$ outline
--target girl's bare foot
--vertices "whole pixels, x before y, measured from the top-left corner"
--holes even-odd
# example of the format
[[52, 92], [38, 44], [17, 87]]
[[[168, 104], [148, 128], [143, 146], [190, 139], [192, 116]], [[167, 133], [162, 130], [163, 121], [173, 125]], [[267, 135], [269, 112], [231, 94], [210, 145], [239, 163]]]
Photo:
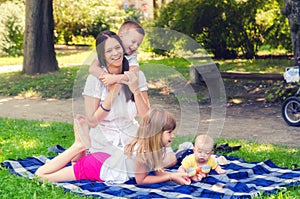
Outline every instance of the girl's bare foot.
[[85, 117], [81, 115], [77, 115], [75, 119], [74, 120], [74, 127], [75, 143], [81, 144], [84, 148], [85, 149], [86, 149], [90, 148], [91, 144], [90, 138], [89, 135], [89, 131], [88, 124]]

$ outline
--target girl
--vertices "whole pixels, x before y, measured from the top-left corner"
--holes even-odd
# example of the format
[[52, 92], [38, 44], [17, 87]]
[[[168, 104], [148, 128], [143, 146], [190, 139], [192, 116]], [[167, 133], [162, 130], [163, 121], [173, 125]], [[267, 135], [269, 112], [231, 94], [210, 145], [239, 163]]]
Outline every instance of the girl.
[[[145, 116], [141, 122], [136, 137], [132, 140], [130, 144], [125, 147], [125, 151], [129, 157], [135, 156], [134, 169], [136, 182], [139, 184], [144, 184], [164, 182], [164, 181], [173, 180], [179, 184], [190, 184], [190, 180], [185, 178], [187, 174], [185, 173], [172, 173], [163, 171], [164, 166], [163, 159], [166, 154], [166, 148], [170, 147], [173, 139], [174, 139], [174, 130], [176, 127], [176, 121], [173, 115], [166, 111], [162, 109], [155, 108], [150, 111], [150, 113]], [[154, 170], [155, 175], [148, 175], [148, 171]]]
[[[143, 119], [137, 133], [135, 138], [125, 147], [126, 155], [123, 153], [124, 162], [118, 162], [118, 164], [124, 163], [123, 168], [126, 170], [112, 168], [110, 163], [114, 161], [114, 154], [110, 154], [102, 152], [98, 152], [87, 155], [80, 159], [73, 165], [65, 167], [68, 162], [77, 155], [88, 148], [90, 145], [90, 141], [88, 138], [88, 124], [84, 116], [78, 115], [74, 121], [74, 126], [75, 140], [71, 147], [59, 155], [42, 166], [36, 171], [36, 175], [43, 180], [47, 180], [51, 182], [58, 182], [72, 180], [82, 180], [107, 181], [115, 183], [122, 183], [132, 177], [135, 177], [137, 184], [142, 184], [157, 183], [172, 180], [180, 184], [190, 184], [191, 181], [187, 177], [187, 173], [169, 172], [164, 171], [162, 161], [165, 154], [165, 148], [170, 146], [174, 137], [174, 130], [176, 127], [176, 122], [173, 116], [168, 112], [162, 109], [155, 108], [150, 111]], [[153, 169], [155, 175], [148, 175]]]

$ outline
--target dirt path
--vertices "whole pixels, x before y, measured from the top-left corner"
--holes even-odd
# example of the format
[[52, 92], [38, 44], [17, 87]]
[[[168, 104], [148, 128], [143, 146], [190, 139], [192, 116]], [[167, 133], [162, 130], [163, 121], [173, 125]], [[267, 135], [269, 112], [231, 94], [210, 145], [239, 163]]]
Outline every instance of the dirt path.
[[[267, 143], [280, 144], [290, 146], [299, 147], [300, 141], [300, 128], [287, 126], [281, 117], [280, 106], [278, 105], [274, 105], [267, 107], [263, 104], [257, 104], [249, 106], [234, 106], [226, 108], [226, 115], [223, 126], [220, 121], [220, 127], [221, 137], [245, 140], [256, 141], [260, 143]], [[64, 100], [60, 100], [50, 99], [46, 100], [36, 99], [25, 99], [17, 97], [6, 97], [0, 96], [0, 117], [14, 118], [31, 120], [52, 121], [68, 122], [71, 123], [73, 119], [72, 99]], [[200, 107], [200, 120], [197, 119], [193, 113], [185, 115], [180, 111], [179, 107], [173, 104], [168, 104], [164, 99], [156, 98], [151, 98], [151, 105], [160, 106], [165, 108], [174, 114], [179, 122], [179, 127], [183, 129], [180, 133], [189, 133], [186, 131], [193, 131], [199, 124], [199, 132], [206, 133], [212, 121], [211, 112], [210, 108], [206, 106]]]

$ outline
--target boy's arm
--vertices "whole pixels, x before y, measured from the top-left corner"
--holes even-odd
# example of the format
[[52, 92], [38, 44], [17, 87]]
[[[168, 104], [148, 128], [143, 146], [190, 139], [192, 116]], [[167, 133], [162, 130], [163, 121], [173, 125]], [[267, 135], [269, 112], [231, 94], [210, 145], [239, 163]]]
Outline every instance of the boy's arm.
[[112, 84], [119, 83], [120, 83], [121, 79], [125, 79], [123, 78], [127, 79], [127, 77], [123, 74], [110, 74], [105, 72], [100, 78], [99, 76], [99, 78], [105, 86], [108, 86]]
[[129, 66], [129, 71], [133, 71], [137, 73], [138, 71], [139, 73], [139, 66], [135, 65], [131, 65], [133, 66]]
[[[120, 83], [122, 79], [123, 80], [128, 81], [128, 77], [126, 75], [122, 74], [111, 74], [104, 72], [102, 76], [99, 77], [100, 80], [106, 85], [114, 84], [115, 83]], [[134, 71], [137, 75], [139, 71], [139, 66], [129, 66], [129, 71]], [[103, 72], [103, 69], [102, 70]]]
[[119, 83], [122, 78], [124, 78], [124, 75], [122, 74], [116, 75], [110, 74], [103, 70], [100, 66], [100, 61], [99, 63], [98, 59], [95, 59], [92, 63], [89, 68], [89, 73], [94, 76], [101, 80], [104, 85], [107, 86], [108, 86], [115, 83]]
[[89, 68], [89, 73], [94, 76], [98, 78], [98, 79], [106, 73], [100, 66], [100, 63], [98, 59], [95, 59], [92, 63]]

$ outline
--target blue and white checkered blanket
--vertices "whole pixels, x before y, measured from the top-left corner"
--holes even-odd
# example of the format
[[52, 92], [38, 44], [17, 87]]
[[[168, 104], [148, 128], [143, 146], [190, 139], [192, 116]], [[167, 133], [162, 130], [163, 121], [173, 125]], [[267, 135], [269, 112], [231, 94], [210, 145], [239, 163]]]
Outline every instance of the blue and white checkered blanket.
[[[227, 171], [227, 175], [219, 175], [212, 171], [209, 176], [202, 181], [188, 185], [178, 185], [172, 182], [160, 183], [148, 185], [138, 185], [132, 180], [125, 183], [126, 184], [113, 185], [97, 182], [92, 182], [87, 180], [66, 182], [62, 183], [55, 183], [55, 185], [63, 186], [66, 190], [74, 192], [81, 195], [87, 195], [96, 197], [111, 198], [119, 197], [120, 198], [169, 198], [251, 198], [262, 193], [275, 193], [276, 190], [283, 189], [287, 186], [298, 185], [300, 181], [300, 169], [293, 170], [276, 166], [272, 161], [268, 160], [261, 162], [257, 162], [249, 163], [233, 157], [226, 157], [231, 163], [222, 167]], [[9, 160], [2, 163], [5, 167], [9, 168], [10, 172], [18, 175], [32, 179], [37, 168], [42, 165], [48, 159], [44, 156], [37, 157], [30, 157], [18, 160]]]

